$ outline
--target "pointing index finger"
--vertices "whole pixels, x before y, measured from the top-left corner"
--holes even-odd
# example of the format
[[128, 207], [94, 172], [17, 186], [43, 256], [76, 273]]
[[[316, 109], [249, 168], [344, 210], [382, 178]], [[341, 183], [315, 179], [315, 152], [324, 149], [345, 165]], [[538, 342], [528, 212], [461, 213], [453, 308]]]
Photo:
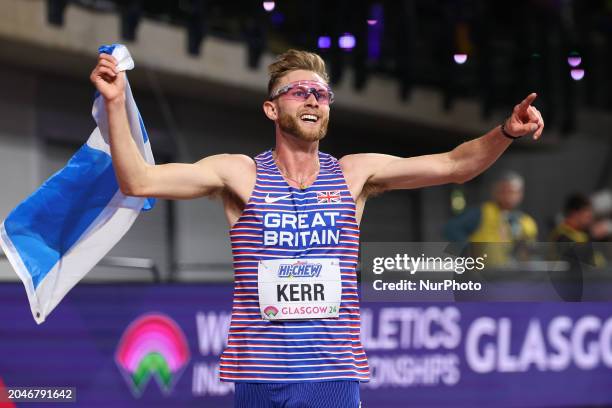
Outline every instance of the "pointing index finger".
[[521, 112], [526, 112], [528, 107], [532, 104], [535, 99], [536, 99], [537, 95], [536, 93], [530, 93], [519, 105], [518, 110]]

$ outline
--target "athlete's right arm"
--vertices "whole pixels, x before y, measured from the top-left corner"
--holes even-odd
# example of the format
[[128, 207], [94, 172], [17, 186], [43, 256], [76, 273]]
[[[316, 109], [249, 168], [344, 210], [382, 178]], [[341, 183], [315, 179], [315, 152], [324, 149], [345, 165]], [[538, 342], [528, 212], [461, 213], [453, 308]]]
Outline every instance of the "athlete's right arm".
[[159, 165], [150, 165], [142, 157], [131, 135], [125, 104], [125, 73], [116, 71], [117, 62], [110, 54], [99, 54], [98, 63], [89, 77], [104, 99], [108, 115], [111, 152], [115, 171], [121, 191], [126, 195], [178, 199], [194, 198], [213, 194], [227, 186], [236, 172], [247, 162], [242, 155], [234, 155], [224, 154], [207, 157], [193, 164], [175, 163]]

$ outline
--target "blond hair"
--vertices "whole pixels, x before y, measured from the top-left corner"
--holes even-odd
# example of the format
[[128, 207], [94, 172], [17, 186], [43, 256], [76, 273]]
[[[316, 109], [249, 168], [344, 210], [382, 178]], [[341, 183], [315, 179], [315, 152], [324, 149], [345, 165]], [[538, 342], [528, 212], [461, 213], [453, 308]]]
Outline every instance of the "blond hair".
[[321, 57], [314, 53], [292, 49], [291, 49], [277, 57], [276, 61], [269, 65], [268, 70], [270, 77], [268, 85], [268, 94], [270, 94], [281, 78], [289, 72], [297, 70], [306, 70], [314, 72], [320, 76], [326, 82], [330, 81], [325, 67], [325, 63]]

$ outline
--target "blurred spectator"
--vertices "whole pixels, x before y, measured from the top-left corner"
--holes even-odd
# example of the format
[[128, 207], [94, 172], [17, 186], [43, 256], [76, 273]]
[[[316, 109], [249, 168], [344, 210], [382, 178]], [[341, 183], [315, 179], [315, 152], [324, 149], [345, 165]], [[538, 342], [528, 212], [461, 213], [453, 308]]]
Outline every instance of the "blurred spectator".
[[[445, 227], [444, 234], [446, 239], [451, 242], [468, 243], [493, 243], [497, 245], [478, 245], [477, 253], [487, 253], [487, 266], [494, 266], [503, 265], [513, 258], [517, 252], [522, 250], [523, 244], [534, 241], [537, 237], [537, 225], [533, 218], [518, 209], [523, 199], [524, 191], [524, 180], [517, 172], [509, 171], [502, 174], [496, 181], [493, 186], [491, 201], [487, 201], [478, 207], [472, 207], [451, 219]], [[506, 246], [499, 243], [506, 243]]]
[[602, 242], [601, 244], [598, 244], [599, 251], [603, 254], [608, 263], [612, 262], [612, 233], [612, 190], [602, 190], [595, 193], [591, 196], [591, 200], [595, 216], [597, 220], [592, 228], [591, 234], [594, 240]]
[[584, 244], [586, 245], [576, 245], [562, 249], [557, 244], [557, 253], [560, 255], [567, 255], [570, 251], [578, 261], [596, 266], [603, 266], [605, 261], [601, 254], [593, 250], [593, 246], [587, 244], [594, 240], [599, 240], [605, 238], [609, 233], [607, 220], [594, 222], [594, 210], [591, 200], [583, 194], [576, 193], [569, 196], [566, 200], [564, 207], [564, 218], [553, 230], [550, 237], [550, 241], [556, 243], [563, 243]]
[[555, 270], [549, 271], [550, 278], [558, 294], [566, 301], [580, 301], [583, 297], [583, 264], [594, 266], [602, 266], [606, 263], [601, 253], [595, 251], [591, 243], [590, 230], [597, 234], [601, 233], [600, 228], [595, 228], [593, 207], [590, 199], [582, 194], [575, 193], [567, 197], [563, 212], [564, 218], [553, 230], [550, 236], [550, 240], [553, 244], [552, 251], [552, 260], [559, 260], [567, 262], [568, 266], [566, 270]]
[[597, 220], [591, 228], [591, 235], [595, 241], [612, 241], [612, 191], [608, 190], [602, 190], [595, 193], [591, 196], [591, 202], [593, 209], [594, 215]]

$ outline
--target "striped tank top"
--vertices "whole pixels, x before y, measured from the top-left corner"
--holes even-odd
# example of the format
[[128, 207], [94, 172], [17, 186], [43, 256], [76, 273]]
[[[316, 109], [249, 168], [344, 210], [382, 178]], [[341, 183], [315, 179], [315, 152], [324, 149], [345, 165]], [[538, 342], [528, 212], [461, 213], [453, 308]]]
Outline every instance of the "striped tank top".
[[[319, 152], [320, 170], [316, 180], [311, 186], [303, 190], [289, 186], [277, 168], [269, 149], [255, 157], [257, 175], [254, 189], [242, 214], [230, 231], [234, 271], [234, 286], [233, 305], [227, 345], [221, 356], [220, 377], [221, 381], [248, 382], [285, 382], [346, 380], [369, 381], [369, 369], [366, 355], [360, 340], [360, 319], [358, 285], [356, 272], [359, 246], [359, 227], [356, 221], [356, 208], [337, 159], [328, 154]], [[273, 260], [281, 258], [335, 258], [340, 261], [341, 295], [338, 318], [275, 321], [263, 319], [259, 309], [258, 286], [258, 264], [260, 260]], [[277, 222], [278, 228], [267, 228], [264, 219], [282, 219], [284, 213], [309, 219], [329, 217], [334, 212], [333, 223], [310, 223], [306, 229], [303, 225]]]

